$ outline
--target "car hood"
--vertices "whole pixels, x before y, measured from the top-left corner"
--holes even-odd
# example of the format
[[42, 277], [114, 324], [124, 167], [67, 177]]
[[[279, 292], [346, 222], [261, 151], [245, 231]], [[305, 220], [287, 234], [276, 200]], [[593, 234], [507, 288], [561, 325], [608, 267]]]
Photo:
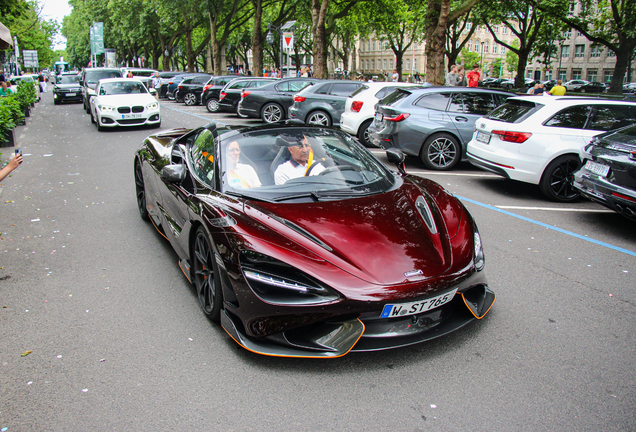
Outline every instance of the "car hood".
[[[443, 274], [452, 264], [450, 240], [456, 235], [463, 208], [460, 203], [433, 182], [432, 192], [410, 182], [404, 182], [403, 186], [384, 194], [346, 200], [298, 204], [251, 202], [245, 206], [245, 213], [291, 239], [289, 227], [289, 221], [295, 226], [294, 231], [304, 236], [307, 240], [303, 245], [328, 262], [369, 283], [384, 285], [390, 285], [427, 280]], [[425, 211], [420, 209], [422, 200], [428, 207], [433, 220], [433, 230], [425, 223]]]
[[74, 83], [76, 84], [54, 84], [54, 89], [60, 89], [64, 90], [69, 89], [76, 89], [78, 92], [80, 89], [80, 84], [78, 83]]
[[133, 95], [127, 94], [125, 95], [102, 95], [97, 98], [98, 102], [109, 105], [117, 106], [146, 105], [155, 102], [157, 102], [156, 98], [149, 94], [141, 94]]

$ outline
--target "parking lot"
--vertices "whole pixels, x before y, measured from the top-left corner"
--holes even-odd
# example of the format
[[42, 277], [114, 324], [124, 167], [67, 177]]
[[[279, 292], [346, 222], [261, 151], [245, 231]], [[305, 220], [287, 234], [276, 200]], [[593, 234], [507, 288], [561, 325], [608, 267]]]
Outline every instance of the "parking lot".
[[[157, 131], [143, 128], [121, 129], [99, 133], [79, 104], [54, 105], [48, 92], [18, 135], [26, 161], [0, 188], [3, 226], [0, 252], [3, 348], [0, 353], [3, 398], [0, 402], [0, 426], [15, 430], [184, 430], [325, 431], [330, 430], [469, 431], [623, 431], [636, 429], [636, 334], [636, 224], [585, 199], [565, 205], [546, 201], [536, 186], [509, 181], [461, 162], [459, 169], [441, 173], [426, 171], [418, 160], [407, 160], [407, 172], [431, 178], [459, 197], [474, 216], [484, 243], [487, 277], [498, 298], [487, 317], [445, 337], [401, 349], [354, 354], [328, 361], [262, 357], [238, 347], [219, 326], [211, 323], [200, 313], [196, 293], [178, 268], [176, 255], [154, 228], [139, 218], [134, 191], [133, 154], [145, 137]], [[233, 125], [258, 125], [261, 121], [240, 119], [234, 114], [209, 114], [205, 108], [161, 100], [163, 128], [196, 127], [210, 120]], [[388, 164], [382, 149], [370, 149], [383, 162]]]

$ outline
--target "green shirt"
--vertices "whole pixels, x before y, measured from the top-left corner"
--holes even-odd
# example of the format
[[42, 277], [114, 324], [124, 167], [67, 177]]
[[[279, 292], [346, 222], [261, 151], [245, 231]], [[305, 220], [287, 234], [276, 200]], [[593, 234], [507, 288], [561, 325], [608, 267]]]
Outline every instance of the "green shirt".
[[12, 90], [11, 89], [7, 87], [6, 91], [4, 88], [0, 88], [0, 97], [8, 96], [9, 94], [13, 94]]

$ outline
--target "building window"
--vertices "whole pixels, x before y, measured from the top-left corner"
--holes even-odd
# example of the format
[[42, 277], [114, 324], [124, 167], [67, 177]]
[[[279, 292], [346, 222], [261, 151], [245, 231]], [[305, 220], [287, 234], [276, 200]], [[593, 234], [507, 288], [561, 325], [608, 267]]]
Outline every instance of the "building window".
[[497, 54], [498, 47], [497, 45], [493, 45], [493, 49], [492, 50], [493, 54]]
[[370, 70], [375, 70], [375, 59], [372, 59], [371, 62], [371, 66]]
[[592, 46], [591, 48], [591, 52], [590, 56], [593, 57], [600, 57], [602, 52], [602, 50], [600, 47], [596, 46]]
[[533, 76], [533, 72], [534, 71], [530, 70], [525, 71], [527, 72], [527, 78], [532, 78]]
[[376, 43], [375, 39], [372, 43], [372, 50], [375, 51], [376, 49]]
[[480, 30], [480, 26], [478, 24], [475, 28], [475, 32], [478, 32]]
[[575, 80], [580, 80], [581, 78], [581, 70], [573, 70], [572, 73], [572, 79]]
[[500, 26], [497, 25], [493, 26], [493, 32], [496, 34], [500, 33], [499, 32], [499, 27]]
[[406, 70], [409, 71], [411, 70], [410, 63], [410, 59], [407, 59], [406, 62]]
[[584, 57], [585, 53], [585, 45], [576, 45], [575, 48], [575, 57], [580, 58]]
[[489, 43], [487, 40], [484, 45], [484, 53], [488, 53], [489, 51]]
[[466, 24], [466, 30], [470, 30], [472, 26], [472, 24], [473, 23], [469, 22]]
[[607, 57], [615, 57], [616, 55], [614, 51], [608, 50], [608, 54]]
[[613, 70], [605, 70], [604, 73], [604, 82], [611, 82], [613, 78]]
[[506, 47], [502, 46], [501, 49], [501, 53], [503, 56], [506, 52]]
[[582, 32], [577, 30], [576, 35], [578, 36], [576, 37], [583, 36], [583, 33]]
[[472, 40], [468, 42], [467, 49], [468, 51], [472, 51]]
[[563, 37], [566, 39], [570, 39], [572, 34], [571, 28], [570, 30], [569, 30], [565, 32], [563, 32]]
[[474, 50], [474, 52], [478, 53], [479, 51], [479, 43], [475, 43]]
[[567, 81], [566, 76], [566, 70], [560, 69], [558, 75], [558, 79], [562, 80], [563, 82]]
[[593, 82], [597, 80], [597, 70], [595, 69], [590, 69], [586, 72], [588, 73], [587, 78], [588, 81], [592, 81]]
[[388, 70], [387, 65], [387, 59], [383, 59], [383, 70]]
[[508, 30], [509, 29], [505, 26], [503, 26], [502, 29], [502, 34], [505, 35], [507, 34]]
[[561, 47], [561, 57], [564, 58], [568, 58], [569, 56], [569, 52], [570, 46], [568, 45]]

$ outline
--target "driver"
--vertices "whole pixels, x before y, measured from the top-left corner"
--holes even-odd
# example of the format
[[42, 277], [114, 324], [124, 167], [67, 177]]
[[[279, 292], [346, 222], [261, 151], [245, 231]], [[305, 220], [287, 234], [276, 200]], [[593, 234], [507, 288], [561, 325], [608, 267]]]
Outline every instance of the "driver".
[[278, 140], [281, 145], [286, 145], [291, 155], [290, 159], [277, 167], [274, 174], [275, 185], [279, 185], [283, 184], [289, 180], [295, 178], [312, 175], [317, 175], [326, 168], [321, 163], [313, 161], [314, 155], [307, 136], [303, 135], [302, 141], [296, 142], [297, 138], [285, 134], [280, 136]]
[[260, 187], [261, 183], [253, 167], [247, 164], [238, 163], [240, 157], [241, 151], [237, 141], [233, 141], [228, 146], [227, 150], [228, 172], [227, 178], [230, 186], [234, 188], [247, 188]]

